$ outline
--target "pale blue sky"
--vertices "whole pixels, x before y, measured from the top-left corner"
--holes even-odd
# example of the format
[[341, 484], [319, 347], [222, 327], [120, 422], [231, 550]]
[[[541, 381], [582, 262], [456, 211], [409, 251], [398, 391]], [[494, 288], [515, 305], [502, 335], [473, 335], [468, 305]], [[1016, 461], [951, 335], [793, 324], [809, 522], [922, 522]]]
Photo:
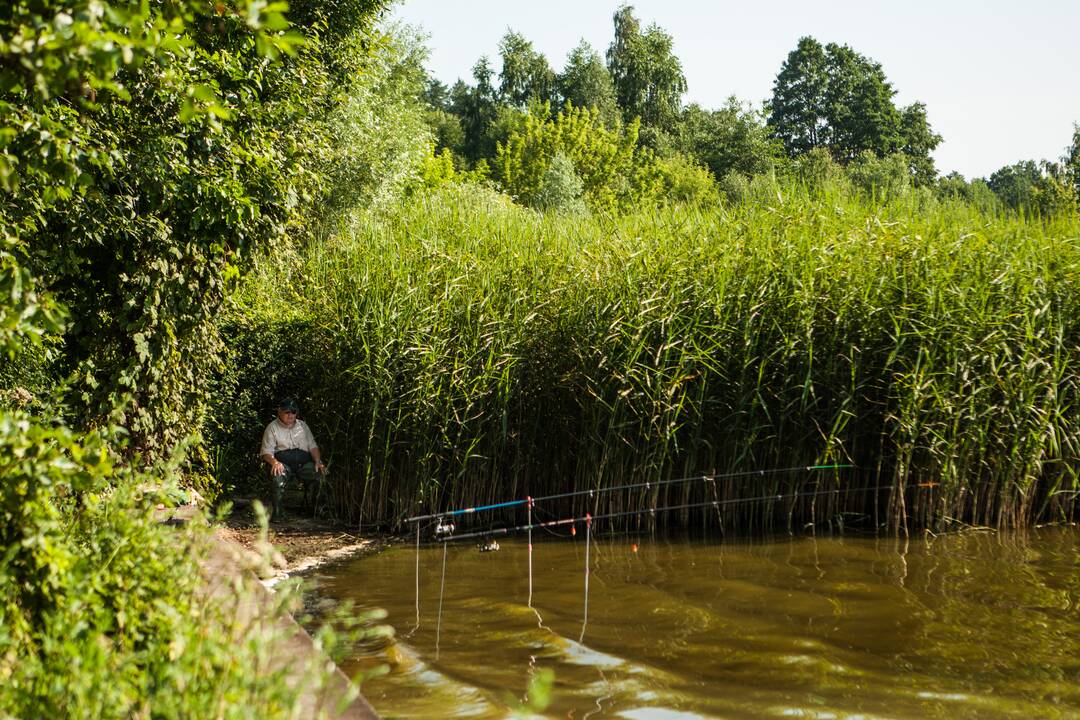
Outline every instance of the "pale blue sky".
[[[896, 91], [898, 105], [918, 100], [926, 103], [931, 124], [945, 139], [934, 155], [941, 173], [958, 170], [968, 177], [987, 176], [1001, 166], [1023, 159], [1058, 159], [1071, 140], [1073, 123], [1080, 122], [1080, 0], [774, 0], [767, 2], [696, 2], [689, 0], [640, 0], [631, 3], [644, 24], [655, 22], [672, 35], [689, 84], [686, 100], [717, 108], [730, 95], [759, 104], [768, 97], [781, 64], [801, 36], [811, 35], [821, 41], [846, 44], [881, 63]], [[560, 69], [569, 50], [583, 38], [602, 54], [610, 43], [617, 0], [532, 0], [528, 2], [487, 0], [406, 0], [394, 9], [394, 17], [421, 27], [429, 36], [429, 70], [448, 85], [460, 77], [471, 81], [470, 67], [485, 53], [498, 69], [497, 43], [509, 27], [522, 33]]]

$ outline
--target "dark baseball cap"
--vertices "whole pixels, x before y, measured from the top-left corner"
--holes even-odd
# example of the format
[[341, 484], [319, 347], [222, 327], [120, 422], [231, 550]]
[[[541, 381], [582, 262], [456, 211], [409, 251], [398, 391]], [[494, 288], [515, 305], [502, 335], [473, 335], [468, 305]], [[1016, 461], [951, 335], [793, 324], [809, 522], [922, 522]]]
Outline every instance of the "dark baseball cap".
[[278, 409], [283, 410], [297, 412], [299, 411], [299, 407], [296, 401], [292, 397], [288, 397], [281, 400], [278, 405]]

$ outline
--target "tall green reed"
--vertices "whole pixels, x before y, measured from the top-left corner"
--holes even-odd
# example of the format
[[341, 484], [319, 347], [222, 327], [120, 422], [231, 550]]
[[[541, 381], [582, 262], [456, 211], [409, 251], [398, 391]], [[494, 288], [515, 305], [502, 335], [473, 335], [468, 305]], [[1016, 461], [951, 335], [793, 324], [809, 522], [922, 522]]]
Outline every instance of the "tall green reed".
[[906, 199], [883, 207], [840, 194], [820, 196], [784, 187], [772, 197], [713, 209], [671, 208], [618, 218], [542, 216], [472, 188], [457, 188], [417, 199], [389, 216], [346, 219], [295, 258], [274, 258], [243, 287], [240, 317], [268, 328], [303, 318], [306, 345], [274, 361], [305, 367], [293, 375], [334, 459], [336, 510], [349, 520], [396, 520], [421, 510], [708, 473], [830, 462], [853, 463], [855, 470], [652, 488], [571, 502], [550, 512], [596, 512], [833, 487], [845, 492], [659, 518], [660, 523], [720, 522], [726, 529], [765, 530], [811, 522], [865, 521], [879, 525], [943, 528], [958, 522], [1005, 526], [1073, 517], [1080, 460], [1077, 349], [1080, 345], [1080, 225], [1075, 218], [1044, 221], [983, 215], [968, 207]]

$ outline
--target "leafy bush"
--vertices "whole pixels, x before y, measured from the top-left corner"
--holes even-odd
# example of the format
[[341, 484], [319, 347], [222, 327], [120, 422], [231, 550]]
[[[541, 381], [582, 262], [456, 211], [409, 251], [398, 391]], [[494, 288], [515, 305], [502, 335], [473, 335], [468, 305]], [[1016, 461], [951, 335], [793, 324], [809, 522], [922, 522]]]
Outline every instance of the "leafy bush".
[[[424, 157], [420, 167], [420, 172], [417, 184], [421, 187], [428, 188], [434, 188], [452, 181], [456, 178], [458, 174], [455, 169], [454, 159], [452, 151], [444, 147], [441, 152], [435, 153], [433, 144], [430, 154]], [[409, 188], [411, 192], [414, 188]]]
[[791, 161], [787, 168], [788, 174], [797, 182], [807, 189], [820, 194], [844, 190], [846, 186], [846, 179], [843, 167], [838, 164], [827, 150], [823, 148], [815, 148]]
[[[0, 412], [0, 463], [6, 470], [0, 489], [0, 699], [0, 715], [7, 717], [95, 718], [155, 717], [296, 718], [298, 693], [319, 688], [327, 677], [324, 667], [291, 662], [289, 683], [284, 680], [285, 664], [272, 662], [284, 639], [280, 627], [240, 611], [252, 589], [218, 578], [219, 592], [209, 594], [198, 564], [212, 541], [201, 527], [173, 528], [160, 523], [152, 514], [156, 502], [169, 503], [171, 468], [160, 466], [150, 473], [138, 473], [119, 463], [119, 436], [113, 430], [81, 435], [61, 425], [46, 424], [20, 412]], [[286, 591], [272, 615], [285, 612], [292, 596]]]
[[554, 157], [547, 170], [536, 193], [527, 203], [541, 210], [552, 210], [570, 214], [578, 214], [588, 211], [583, 201], [584, 186], [574, 169], [573, 163], [564, 155], [560, 153]]
[[584, 186], [584, 199], [591, 209], [599, 211], [619, 211], [654, 202], [663, 193], [663, 177], [652, 153], [637, 147], [638, 123], [607, 128], [598, 110], [585, 110], [568, 105], [552, 119], [546, 109], [525, 114], [523, 128], [511, 134], [506, 142], [497, 146], [494, 174], [497, 181], [507, 193], [525, 203], [536, 197], [551, 163], [561, 153], [571, 161]]
[[679, 152], [671, 156], [659, 159], [657, 163], [664, 183], [663, 198], [667, 203], [684, 203], [693, 205], [714, 204], [718, 201], [718, 191], [716, 182], [709, 170], [691, 158]]
[[901, 197], [910, 190], [911, 180], [907, 157], [901, 153], [895, 153], [881, 159], [869, 151], [863, 151], [847, 168], [847, 175], [853, 185], [869, 197], [885, 202]]
[[740, 203], [746, 201], [750, 195], [751, 178], [737, 171], [730, 171], [722, 176], [717, 186], [727, 200], [732, 203]]
[[984, 213], [993, 214], [1001, 209], [1002, 203], [983, 179], [975, 179], [969, 182], [959, 173], [954, 172], [939, 179], [936, 190], [938, 197], [947, 200], [961, 201], [968, 204]]

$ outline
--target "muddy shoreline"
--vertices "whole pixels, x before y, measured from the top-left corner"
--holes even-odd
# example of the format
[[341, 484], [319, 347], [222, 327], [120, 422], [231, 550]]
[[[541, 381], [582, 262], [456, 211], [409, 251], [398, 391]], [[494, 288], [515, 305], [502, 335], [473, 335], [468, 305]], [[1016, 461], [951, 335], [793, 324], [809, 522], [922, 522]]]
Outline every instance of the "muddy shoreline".
[[[269, 587], [284, 579], [305, 572], [328, 562], [368, 552], [375, 552], [389, 542], [382, 535], [360, 536], [351, 528], [341, 524], [313, 519], [295, 512], [288, 512], [270, 521], [267, 529], [266, 540], [275, 550], [271, 559], [271, 574], [260, 579]], [[260, 526], [250, 503], [241, 500], [235, 503], [231, 514], [217, 527], [216, 534], [254, 554], [260, 553]]]

